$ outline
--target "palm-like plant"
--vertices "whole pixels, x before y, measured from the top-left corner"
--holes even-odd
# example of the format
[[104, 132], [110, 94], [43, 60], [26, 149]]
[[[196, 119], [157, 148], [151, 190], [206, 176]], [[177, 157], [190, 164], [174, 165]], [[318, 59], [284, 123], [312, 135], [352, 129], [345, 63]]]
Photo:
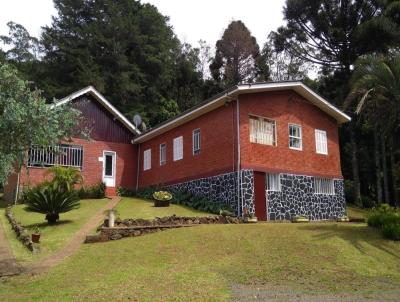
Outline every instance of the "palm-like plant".
[[52, 174], [53, 178], [52, 182], [62, 190], [68, 192], [72, 192], [76, 184], [81, 184], [83, 180], [80, 172], [78, 169], [71, 167], [67, 167], [56, 166], [49, 168], [46, 172], [46, 174]]
[[59, 188], [55, 183], [51, 185], [43, 188], [39, 188], [31, 190], [28, 194], [26, 204], [27, 204], [26, 211], [41, 213], [46, 215], [45, 219], [47, 220], [49, 224], [55, 224], [59, 219], [59, 214], [67, 212], [72, 210], [78, 208], [80, 204], [78, 198], [76, 194], [72, 192], [65, 191]]

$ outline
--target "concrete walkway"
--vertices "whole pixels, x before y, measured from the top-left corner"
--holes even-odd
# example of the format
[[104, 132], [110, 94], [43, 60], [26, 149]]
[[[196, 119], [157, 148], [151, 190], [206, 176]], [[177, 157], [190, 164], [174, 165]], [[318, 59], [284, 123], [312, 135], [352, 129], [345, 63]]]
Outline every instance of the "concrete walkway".
[[10, 276], [20, 274], [22, 271], [22, 267], [17, 263], [15, 258], [9, 245], [9, 242], [5, 235], [3, 227], [1, 221], [0, 224], [0, 277]]
[[86, 235], [101, 224], [104, 218], [104, 211], [114, 208], [122, 198], [116, 196], [112, 198], [110, 202], [100, 210], [74, 235], [64, 248], [55, 254], [51, 255], [39, 262], [25, 268], [25, 272], [33, 274], [38, 274], [44, 272], [60, 263], [66, 258], [72, 255], [79, 249], [80, 245], [84, 242]]

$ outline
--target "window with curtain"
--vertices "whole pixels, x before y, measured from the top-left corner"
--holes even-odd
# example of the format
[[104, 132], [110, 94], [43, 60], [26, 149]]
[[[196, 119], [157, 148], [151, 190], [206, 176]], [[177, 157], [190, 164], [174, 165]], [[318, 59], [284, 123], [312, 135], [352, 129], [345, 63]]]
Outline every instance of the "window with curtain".
[[334, 187], [334, 183], [333, 179], [321, 178], [314, 178], [314, 193], [317, 194], [323, 194], [334, 195], [335, 193]]
[[275, 121], [260, 117], [250, 116], [249, 120], [250, 136], [250, 142], [255, 143], [267, 145], [276, 146], [276, 125]]
[[183, 137], [182, 136], [175, 138], [173, 141], [173, 160], [175, 161], [183, 159]]
[[149, 150], [145, 150], [143, 154], [143, 169], [144, 171], [152, 169], [151, 168], [151, 149], [147, 149]]
[[162, 144], [160, 144], [160, 165], [165, 165], [166, 163], [166, 144], [164, 143]]
[[280, 180], [280, 174], [276, 174], [268, 173], [266, 175], [266, 190], [269, 191], [281, 191]]
[[315, 133], [316, 153], [320, 154], [324, 154], [327, 155], [328, 153], [327, 139], [327, 135], [326, 131], [316, 129], [315, 132]]

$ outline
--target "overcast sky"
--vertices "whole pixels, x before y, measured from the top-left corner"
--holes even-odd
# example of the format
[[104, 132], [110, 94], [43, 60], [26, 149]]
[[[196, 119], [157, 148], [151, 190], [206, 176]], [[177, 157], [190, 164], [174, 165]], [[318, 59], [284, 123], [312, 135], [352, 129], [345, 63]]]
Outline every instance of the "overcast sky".
[[[214, 46], [216, 41], [221, 37], [223, 31], [232, 20], [242, 20], [256, 38], [261, 48], [265, 41], [268, 33], [283, 24], [282, 15], [282, 10], [285, 0], [249, 0], [245, 1], [233, 0], [143, 0], [155, 5], [161, 13], [170, 17], [170, 23], [173, 27], [180, 40], [196, 46], [199, 39], [206, 40], [208, 44]], [[52, 0], [0, 0], [0, 35], [4, 35], [8, 34], [6, 23], [9, 21], [13, 21], [22, 25], [34, 36], [40, 36], [40, 27], [51, 23], [51, 16], [56, 14]]]

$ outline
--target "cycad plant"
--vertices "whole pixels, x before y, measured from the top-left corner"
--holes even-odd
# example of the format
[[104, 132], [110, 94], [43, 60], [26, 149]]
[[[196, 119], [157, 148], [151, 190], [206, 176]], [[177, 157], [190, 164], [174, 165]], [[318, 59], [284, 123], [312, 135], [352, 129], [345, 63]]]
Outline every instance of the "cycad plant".
[[26, 211], [41, 213], [46, 215], [45, 219], [47, 220], [49, 224], [55, 224], [59, 219], [59, 214], [62, 213], [68, 212], [79, 207], [80, 203], [76, 193], [74, 192], [69, 192], [62, 189], [55, 183], [54, 183], [46, 187], [34, 189], [28, 192], [26, 203], [27, 204]]
[[53, 178], [52, 183], [54, 183], [61, 190], [67, 192], [72, 192], [74, 189], [75, 185], [80, 184], [81, 184], [83, 180], [80, 172], [77, 168], [70, 167], [55, 166], [50, 168], [46, 171], [46, 174], [52, 174]]

